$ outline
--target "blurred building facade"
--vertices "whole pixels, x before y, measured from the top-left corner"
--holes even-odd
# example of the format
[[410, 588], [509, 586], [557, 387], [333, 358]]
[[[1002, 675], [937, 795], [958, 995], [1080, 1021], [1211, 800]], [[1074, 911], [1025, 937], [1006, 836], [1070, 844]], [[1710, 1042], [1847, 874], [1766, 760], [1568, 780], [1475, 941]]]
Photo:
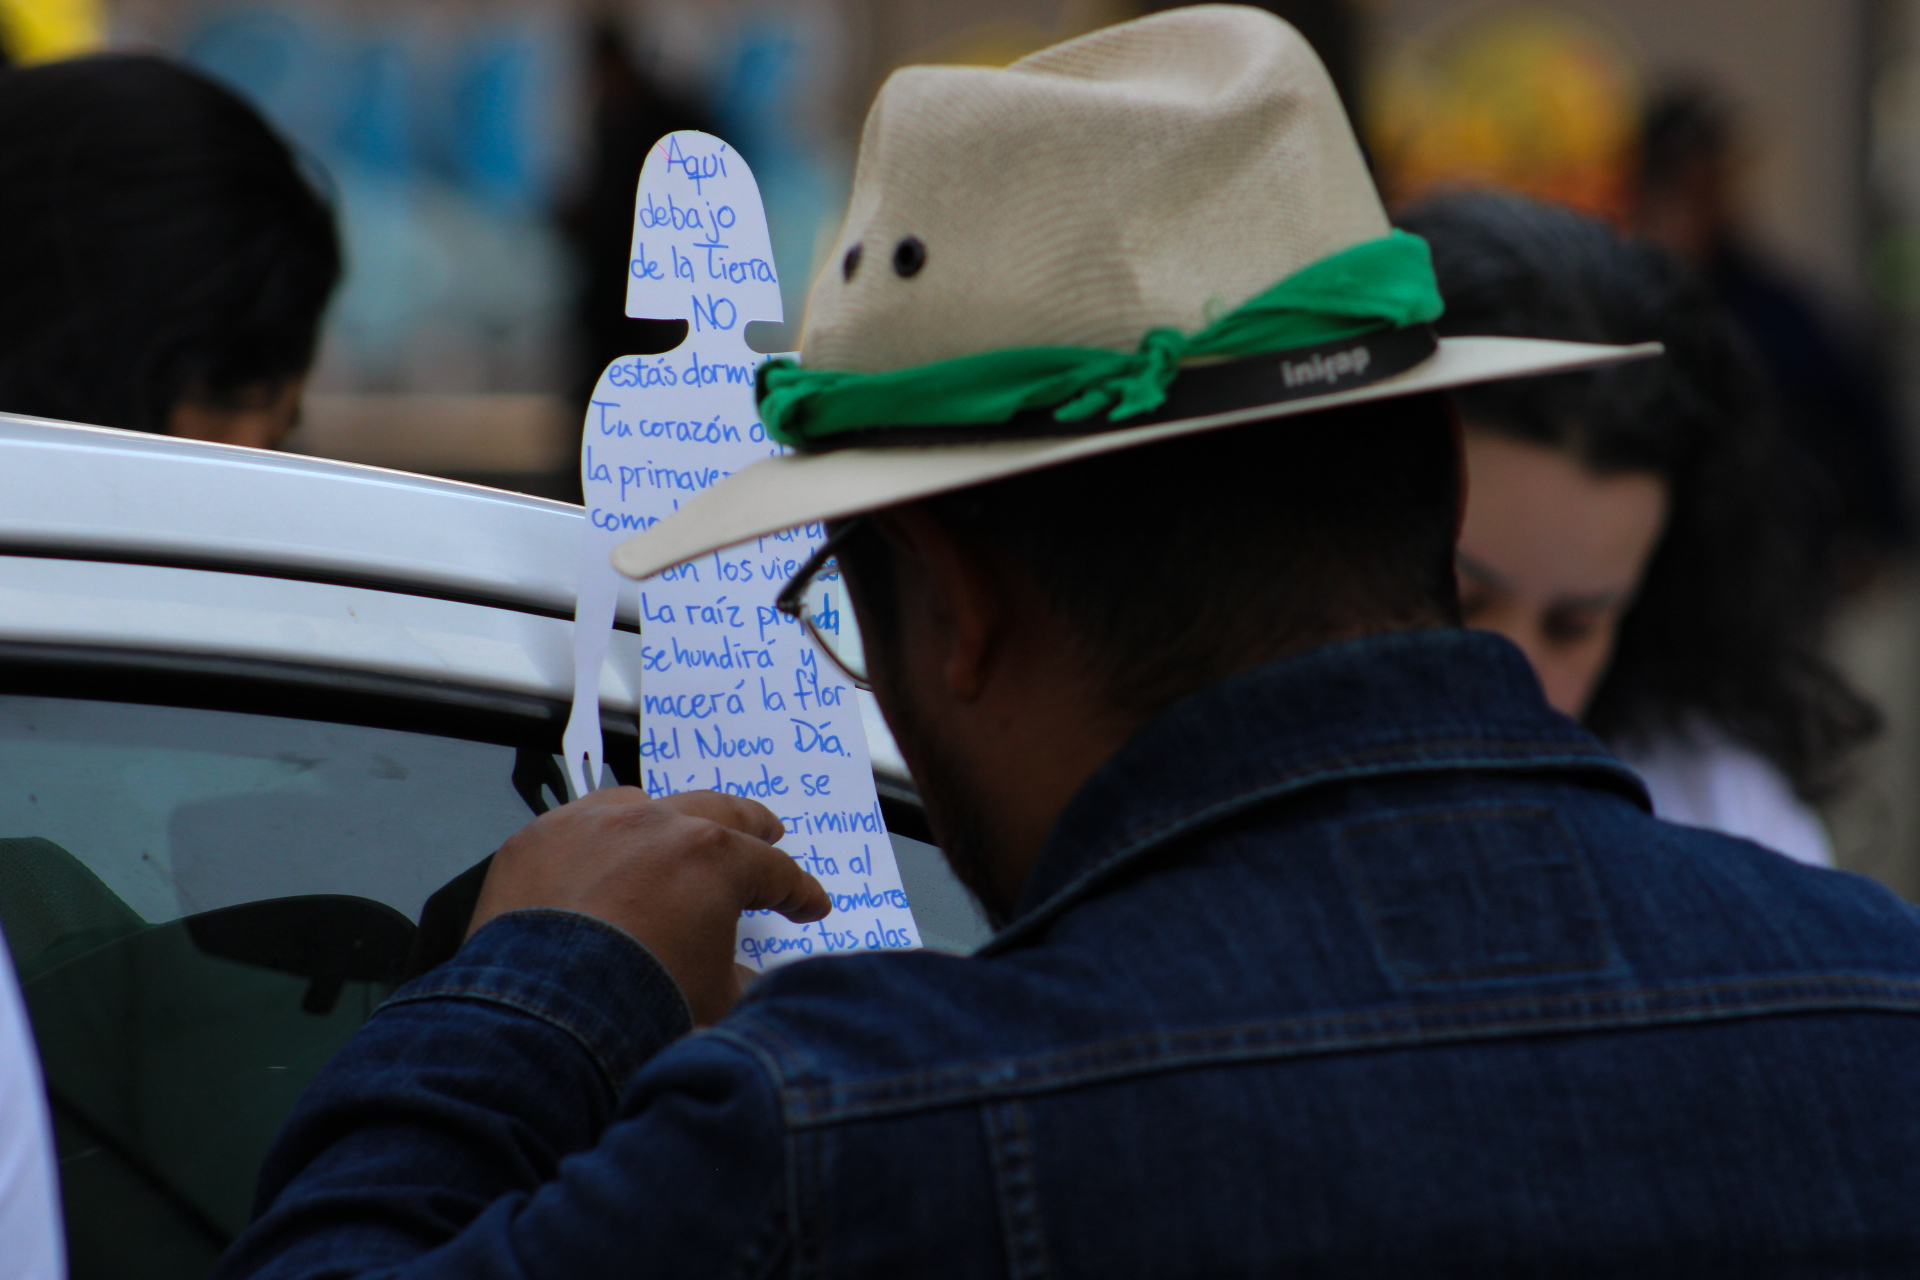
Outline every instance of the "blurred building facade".
[[[630, 327], [617, 310], [621, 208], [651, 134], [668, 127], [712, 127], [752, 162], [767, 198], [792, 333], [817, 259], [837, 228], [862, 115], [874, 89], [892, 68], [912, 61], [1004, 62], [1053, 41], [1166, 4], [1140, 0], [0, 0], [0, 45], [31, 58], [59, 56], [92, 43], [167, 48], [244, 91], [327, 173], [345, 222], [351, 275], [334, 309], [315, 391], [330, 396], [573, 396], [615, 346], [668, 343], [671, 333]], [[1920, 92], [1910, 71], [1910, 0], [1270, 0], [1320, 48], [1362, 126], [1391, 196], [1465, 176], [1510, 184], [1619, 216], [1640, 108], [1649, 92], [1677, 80], [1714, 86], [1744, 121], [1743, 209], [1754, 240], [1836, 311], [1856, 314], [1880, 300], [1875, 283], [1920, 273], [1883, 264], [1920, 261], [1887, 226], [1920, 200], [1896, 153], [1920, 127]]]
[[[911, 61], [1002, 62], [1050, 42], [1163, 5], [1146, 0], [199, 0], [0, 0], [0, 45], [35, 58], [69, 53], [91, 42], [170, 49], [247, 92], [330, 174], [347, 222], [354, 274], [336, 308], [325, 383], [343, 390], [560, 391], [568, 380], [568, 306], [580, 287], [563, 217], [595, 178], [596, 124], [669, 106], [659, 121], [699, 120], [723, 131], [753, 162], [767, 193], [791, 318], [796, 320], [815, 257], [837, 221], [864, 106], [888, 70]], [[1291, 19], [1320, 46], [1364, 122], [1390, 188], [1404, 173], [1423, 183], [1516, 143], [1484, 120], [1450, 138], [1412, 137], [1404, 124], [1426, 79], [1518, 81], [1481, 104], [1514, 135], [1543, 109], [1554, 117], [1535, 139], [1550, 151], [1505, 156], [1555, 178], [1541, 187], [1599, 208], [1618, 196], [1590, 186], [1632, 132], [1625, 117], [1652, 88], [1680, 79], [1715, 86], [1745, 120], [1747, 211], [1755, 239], [1839, 307], [1863, 307], [1874, 297], [1871, 262], [1920, 256], [1870, 241], [1920, 199], [1907, 156], [1920, 129], [1909, 0], [1275, 0], [1266, 6]]]

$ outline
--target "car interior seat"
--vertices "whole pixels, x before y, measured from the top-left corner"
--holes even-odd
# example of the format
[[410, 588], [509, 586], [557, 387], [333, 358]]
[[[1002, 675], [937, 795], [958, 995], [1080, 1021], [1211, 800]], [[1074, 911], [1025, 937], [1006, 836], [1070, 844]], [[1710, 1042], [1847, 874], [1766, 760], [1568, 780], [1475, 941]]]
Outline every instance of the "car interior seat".
[[0, 839], [0, 916], [18, 967], [47, 1082], [59, 1154], [73, 1280], [132, 1275], [168, 1280], [202, 1277], [250, 1216], [256, 1171], [288, 1110], [317, 1071], [400, 981], [417, 929], [404, 915], [381, 902], [343, 895], [313, 895], [245, 903], [166, 922], [147, 924], [75, 855], [47, 839]]

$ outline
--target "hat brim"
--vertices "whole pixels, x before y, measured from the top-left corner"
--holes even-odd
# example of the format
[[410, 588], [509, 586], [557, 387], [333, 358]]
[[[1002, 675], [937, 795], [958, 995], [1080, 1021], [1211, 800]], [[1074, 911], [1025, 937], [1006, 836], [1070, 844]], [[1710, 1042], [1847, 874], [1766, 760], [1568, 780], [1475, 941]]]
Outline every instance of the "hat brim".
[[1663, 354], [1660, 343], [1614, 346], [1502, 337], [1444, 337], [1434, 355], [1412, 369], [1364, 387], [1147, 426], [1064, 437], [906, 446], [850, 448], [817, 454], [788, 454], [764, 460], [728, 477], [646, 531], [618, 545], [612, 554], [614, 568], [630, 578], [645, 578], [718, 549], [808, 523], [846, 517], [1014, 475], [1198, 432], [1343, 406], [1520, 377], [1589, 370]]

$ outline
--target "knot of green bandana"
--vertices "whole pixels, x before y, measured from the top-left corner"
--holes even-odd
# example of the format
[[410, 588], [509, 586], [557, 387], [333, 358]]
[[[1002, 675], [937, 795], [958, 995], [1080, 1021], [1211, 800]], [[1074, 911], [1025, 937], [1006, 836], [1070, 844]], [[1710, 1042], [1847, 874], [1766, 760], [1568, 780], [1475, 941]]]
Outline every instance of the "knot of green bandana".
[[757, 391], [761, 418], [774, 440], [801, 449], [843, 433], [878, 427], [939, 427], [1002, 423], [1028, 410], [1051, 409], [1059, 422], [1077, 422], [1101, 413], [1116, 422], [1160, 407], [1185, 360], [1197, 357], [1229, 358], [1286, 351], [1387, 328], [1429, 323], [1440, 317], [1442, 305], [1427, 244], [1417, 237], [1398, 231], [1321, 259], [1189, 336], [1167, 327], [1148, 332], [1133, 353], [1074, 347], [1013, 348], [970, 355], [905, 369], [870, 374], [805, 368], [790, 360], [771, 360], [758, 370]]
[[1098, 379], [1074, 399], [1057, 409], [1053, 417], [1061, 421], [1081, 421], [1111, 407], [1110, 420], [1118, 420], [1157, 408], [1166, 400], [1167, 389], [1176, 377], [1188, 347], [1186, 336], [1172, 328], [1153, 329], [1143, 338], [1137, 353], [1126, 358], [1126, 369]]

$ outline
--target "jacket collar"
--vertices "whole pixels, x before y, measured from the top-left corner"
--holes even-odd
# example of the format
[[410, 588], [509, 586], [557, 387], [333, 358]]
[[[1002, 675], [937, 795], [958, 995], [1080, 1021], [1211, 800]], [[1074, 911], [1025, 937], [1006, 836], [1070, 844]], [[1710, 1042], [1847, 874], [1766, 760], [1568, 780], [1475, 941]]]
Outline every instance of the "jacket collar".
[[1520, 650], [1491, 633], [1436, 629], [1388, 634], [1331, 644], [1236, 674], [1179, 702], [1131, 738], [1075, 795], [1050, 834], [1009, 925], [982, 949], [990, 954], [1014, 945], [1098, 887], [1117, 870], [1176, 839], [1275, 799], [1339, 782], [1401, 774], [1458, 771], [1557, 771], [1618, 792], [1651, 812], [1643, 783], [1590, 733], [1546, 704], [1537, 680]]

